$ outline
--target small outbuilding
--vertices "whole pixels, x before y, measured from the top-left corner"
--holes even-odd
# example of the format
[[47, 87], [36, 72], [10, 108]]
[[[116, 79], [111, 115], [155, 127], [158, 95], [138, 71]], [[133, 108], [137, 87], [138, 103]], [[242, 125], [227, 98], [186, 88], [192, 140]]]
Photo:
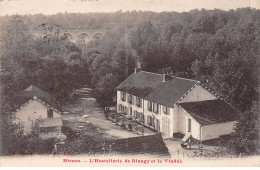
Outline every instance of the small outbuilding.
[[189, 117], [187, 124], [191, 125], [190, 129], [194, 129], [191, 133], [192, 136], [196, 137], [202, 141], [218, 138], [223, 135], [227, 135], [231, 133], [233, 130], [235, 122], [238, 120], [239, 112], [237, 109], [230, 105], [226, 102], [222, 100], [218, 99], [219, 100], [210, 100], [194, 102], [179, 103], [180, 107], [184, 110], [184, 115], [185, 113], [187, 117]]
[[16, 98], [16, 102], [18, 103], [20, 107], [14, 111], [15, 120], [13, 121], [19, 125], [20, 129], [24, 135], [30, 135], [34, 131], [40, 135], [38, 136], [44, 139], [54, 138], [61, 135], [61, 128], [63, 124], [62, 121], [62, 114], [59, 107], [52, 99], [51, 95], [34, 86], [30, 86], [19, 94]]

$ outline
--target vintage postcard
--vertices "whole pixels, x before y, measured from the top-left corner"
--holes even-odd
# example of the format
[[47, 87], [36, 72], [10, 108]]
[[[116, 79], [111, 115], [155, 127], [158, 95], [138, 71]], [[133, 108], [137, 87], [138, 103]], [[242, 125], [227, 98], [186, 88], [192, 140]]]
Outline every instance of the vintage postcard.
[[259, 79], [260, 33], [260, 0], [254, 0], [0, 0], [0, 74], [1, 78], [0, 95], [0, 166], [75, 166], [79, 167], [104, 166], [139, 166], [143, 167], [182, 166], [260, 166], [259, 119], [259, 97], [260, 83]]

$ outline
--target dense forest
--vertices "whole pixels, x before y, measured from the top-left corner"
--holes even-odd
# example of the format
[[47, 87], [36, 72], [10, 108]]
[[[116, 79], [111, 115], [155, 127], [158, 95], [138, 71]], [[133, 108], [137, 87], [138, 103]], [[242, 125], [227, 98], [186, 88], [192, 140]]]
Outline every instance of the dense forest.
[[[258, 119], [259, 103], [259, 74], [260, 10], [244, 8], [235, 10], [224, 11], [220, 10], [196, 10], [181, 13], [173, 12], [164, 12], [160, 13], [136, 11], [130, 12], [74, 14], [66, 13], [47, 16], [43, 15], [10, 16], [0, 17], [1, 43], [1, 113], [6, 116], [14, 107], [14, 96], [22, 90], [31, 85], [35, 85], [52, 94], [58, 103], [63, 104], [71, 98], [73, 90], [86, 84], [94, 89], [94, 94], [101, 106], [113, 105], [112, 97], [116, 96], [115, 87], [132, 73], [139, 61], [143, 70], [160, 73], [167, 68], [176, 76], [195, 79], [199, 80], [242, 112], [243, 123], [237, 126], [238, 130], [242, 128], [244, 133], [254, 129], [251, 136], [247, 135], [251, 142], [249, 148], [244, 148], [243, 152], [253, 152], [257, 147], [259, 123]], [[86, 44], [80, 45], [58, 36], [51, 39], [46, 42], [39, 38], [34, 38], [30, 32], [43, 23], [58, 25], [65, 29], [105, 29], [109, 30], [102, 39], [96, 39]], [[238, 145], [240, 139], [247, 138], [240, 134], [236, 134], [236, 141], [232, 141]], [[252, 123], [250, 127], [246, 127], [245, 121]]]

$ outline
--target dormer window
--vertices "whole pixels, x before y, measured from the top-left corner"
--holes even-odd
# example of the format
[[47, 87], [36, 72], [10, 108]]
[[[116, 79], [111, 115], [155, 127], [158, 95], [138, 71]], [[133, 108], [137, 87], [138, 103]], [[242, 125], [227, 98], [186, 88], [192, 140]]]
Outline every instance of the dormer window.
[[52, 118], [53, 116], [53, 110], [49, 108], [47, 110], [47, 118]]

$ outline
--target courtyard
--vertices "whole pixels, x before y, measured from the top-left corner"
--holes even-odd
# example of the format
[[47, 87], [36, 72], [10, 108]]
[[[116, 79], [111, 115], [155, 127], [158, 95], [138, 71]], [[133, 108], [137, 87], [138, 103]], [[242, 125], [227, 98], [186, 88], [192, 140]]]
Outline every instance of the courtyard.
[[[110, 140], [125, 138], [135, 137], [145, 135], [152, 135], [156, 133], [144, 127], [143, 134], [138, 133], [135, 131], [131, 131], [106, 118], [103, 109], [98, 106], [95, 99], [91, 97], [91, 92], [84, 92], [79, 96], [75, 98], [76, 99], [64, 108], [67, 112], [63, 115], [64, 127], [71, 132], [66, 131], [64, 135], [67, 135], [68, 141], [73, 142], [70, 146], [75, 145], [75, 142], [81, 143], [81, 142], [91, 138], [93, 141], [97, 141], [101, 143]], [[163, 139], [170, 153], [173, 158], [188, 158], [196, 156], [200, 154], [207, 155], [211, 155], [215, 154], [220, 148], [219, 146], [207, 145], [203, 145], [203, 149], [199, 149], [199, 145], [197, 144], [192, 145], [192, 147], [187, 149], [181, 147], [180, 143], [180, 139], [174, 138], [170, 138], [166, 139]], [[66, 144], [64, 146], [66, 149]], [[80, 151], [77, 152], [81, 153]]]

